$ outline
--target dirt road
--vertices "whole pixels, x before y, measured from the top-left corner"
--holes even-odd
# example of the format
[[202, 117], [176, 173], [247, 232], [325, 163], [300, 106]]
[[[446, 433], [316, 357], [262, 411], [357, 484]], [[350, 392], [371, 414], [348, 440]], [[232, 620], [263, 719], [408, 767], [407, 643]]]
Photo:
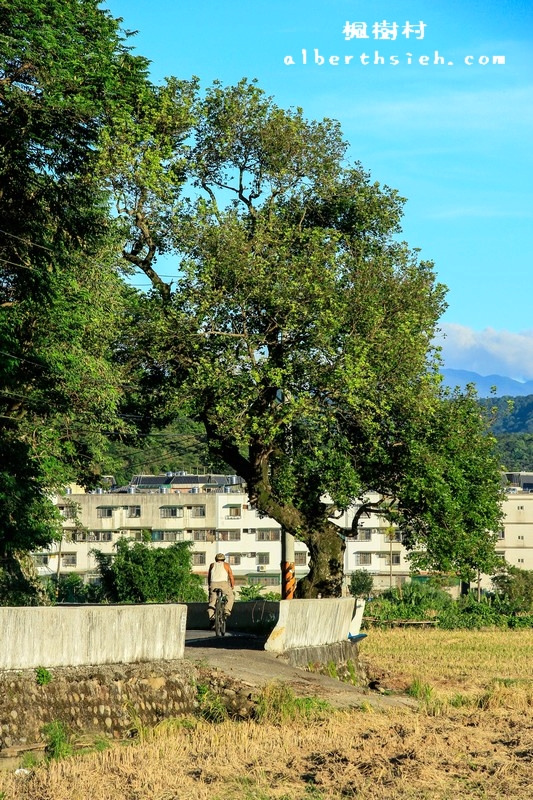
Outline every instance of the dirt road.
[[416, 703], [410, 698], [396, 695], [383, 695], [378, 692], [359, 688], [330, 677], [292, 666], [282, 658], [264, 650], [264, 640], [257, 637], [231, 635], [221, 638], [202, 632], [195, 634], [191, 632], [188, 636], [185, 649], [185, 658], [193, 662], [198, 662], [211, 668], [217, 668], [233, 680], [248, 686], [253, 690], [274, 682], [281, 682], [289, 686], [297, 696], [304, 697], [314, 696], [322, 698], [337, 708], [349, 708], [370, 705], [377, 709], [402, 706], [416, 707]]

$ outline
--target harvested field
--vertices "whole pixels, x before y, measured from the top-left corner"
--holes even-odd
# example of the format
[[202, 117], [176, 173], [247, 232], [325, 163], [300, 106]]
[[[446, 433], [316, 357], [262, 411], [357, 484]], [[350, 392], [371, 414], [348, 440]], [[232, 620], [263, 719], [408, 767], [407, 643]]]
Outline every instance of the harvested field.
[[363, 657], [378, 674], [385, 691], [387, 680], [428, 688], [420, 694], [420, 710], [409, 709], [336, 711], [310, 706], [303, 714], [281, 724], [275, 722], [275, 714], [265, 715], [271, 721], [210, 723], [203, 720], [176, 720], [163, 723], [155, 730], [141, 732], [140, 742], [114, 746], [105, 752], [69, 758], [32, 770], [29, 775], [0, 774], [0, 796], [5, 800], [205, 800], [327, 800], [342, 798], [365, 800], [456, 800], [531, 799], [533, 770], [533, 691], [531, 678], [533, 632], [459, 632], [396, 630], [372, 633], [361, 648]]
[[496, 682], [516, 686], [518, 692], [521, 682], [525, 691], [530, 690], [533, 677], [533, 630], [504, 631], [500, 630], [465, 631], [446, 631], [435, 629], [421, 629], [397, 628], [389, 630], [372, 629], [368, 638], [363, 641], [360, 648], [361, 656], [372, 678], [380, 680], [384, 687], [405, 690], [416, 680], [429, 684], [441, 695], [447, 697], [460, 693], [468, 697], [487, 691]]

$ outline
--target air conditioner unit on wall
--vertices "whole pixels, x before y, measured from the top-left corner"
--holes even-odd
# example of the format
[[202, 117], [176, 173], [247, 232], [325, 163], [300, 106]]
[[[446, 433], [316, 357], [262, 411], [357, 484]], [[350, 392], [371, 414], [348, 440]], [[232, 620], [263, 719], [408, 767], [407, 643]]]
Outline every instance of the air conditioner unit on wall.
[[264, 565], [258, 565], [257, 567], [257, 571], [260, 572], [265, 572], [266, 570], [266, 566]]

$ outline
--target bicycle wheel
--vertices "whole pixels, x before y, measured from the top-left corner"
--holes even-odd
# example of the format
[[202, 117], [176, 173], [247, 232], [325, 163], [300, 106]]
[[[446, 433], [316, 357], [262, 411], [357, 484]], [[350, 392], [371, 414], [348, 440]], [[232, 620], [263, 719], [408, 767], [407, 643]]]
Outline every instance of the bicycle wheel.
[[225, 611], [225, 605], [222, 599], [222, 593], [218, 593], [215, 609], [215, 630], [216, 636], [224, 636], [226, 628]]

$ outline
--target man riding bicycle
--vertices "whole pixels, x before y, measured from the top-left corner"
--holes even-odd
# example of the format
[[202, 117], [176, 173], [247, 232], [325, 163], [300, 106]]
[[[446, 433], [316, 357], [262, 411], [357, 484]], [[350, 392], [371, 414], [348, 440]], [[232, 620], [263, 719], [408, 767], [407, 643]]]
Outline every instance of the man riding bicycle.
[[220, 588], [227, 598], [225, 610], [225, 616], [229, 618], [234, 602], [234, 577], [230, 565], [225, 562], [225, 556], [222, 552], [215, 555], [215, 561], [210, 564], [208, 574], [208, 586], [209, 590], [208, 613], [210, 627], [214, 627], [214, 620], [216, 597], [217, 599], [216, 590]]

